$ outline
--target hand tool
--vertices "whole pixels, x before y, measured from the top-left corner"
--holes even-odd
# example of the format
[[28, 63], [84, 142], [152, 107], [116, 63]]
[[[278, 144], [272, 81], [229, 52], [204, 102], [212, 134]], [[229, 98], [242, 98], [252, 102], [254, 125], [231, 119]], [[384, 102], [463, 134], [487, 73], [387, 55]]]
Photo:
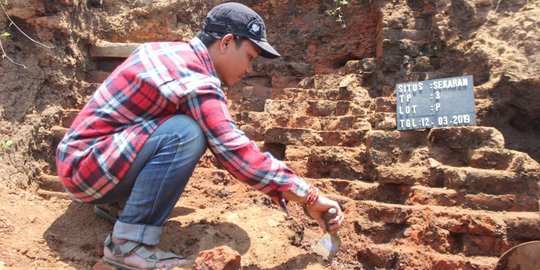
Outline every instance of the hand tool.
[[340, 238], [337, 233], [333, 234], [328, 231], [329, 226], [328, 222], [337, 216], [337, 208], [329, 208], [323, 215], [327, 232], [318, 240], [312, 244], [312, 250], [313, 252], [322, 256], [324, 260], [331, 261], [334, 257], [341, 246], [341, 242]]

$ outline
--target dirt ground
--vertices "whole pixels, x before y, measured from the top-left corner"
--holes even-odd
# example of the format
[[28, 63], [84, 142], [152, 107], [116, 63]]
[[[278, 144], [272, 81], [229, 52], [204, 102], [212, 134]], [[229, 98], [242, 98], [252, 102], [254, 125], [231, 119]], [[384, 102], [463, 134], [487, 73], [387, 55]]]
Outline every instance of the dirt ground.
[[[165, 249], [185, 255], [194, 260], [199, 251], [211, 249], [223, 245], [229, 246], [242, 255], [242, 266], [246, 269], [325, 269], [323, 260], [306, 251], [309, 240], [315, 240], [322, 234], [313, 223], [309, 228], [309, 232], [305, 232], [299, 220], [302, 215], [296, 213], [294, 218], [287, 218], [285, 214], [272, 205], [264, 198], [228, 177], [217, 183], [204, 182], [205, 177], [195, 177], [166, 224], [162, 239], [161, 246]], [[2, 236], [2, 246], [7, 248], [1, 253], [3, 266], [7, 269], [90, 269], [96, 264], [102, 255], [103, 240], [112, 229], [112, 225], [94, 215], [90, 206], [73, 202], [67, 198], [53, 197], [47, 199], [29, 192], [14, 190], [2, 190], [1, 230]], [[300, 235], [305, 235], [305, 244], [300, 240]]]
[[[305, 217], [298, 205], [290, 204], [290, 218], [264, 196], [235, 180], [207, 153], [201, 161], [183, 195], [165, 226], [160, 247], [193, 258], [201, 251], [225, 245], [240, 253], [242, 269], [492, 269], [501, 253], [518, 244], [540, 239], [539, 203], [540, 155], [540, 2], [535, 0], [385, 1], [353, 1], [343, 9], [344, 23], [324, 13], [338, 7], [335, 1], [248, 1], [240, 1], [260, 12], [268, 23], [269, 37], [284, 56], [282, 60], [257, 60], [254, 73], [241, 85], [228, 90], [232, 113], [247, 135], [344, 206], [347, 220], [340, 233], [343, 245], [336, 258], [328, 263], [310, 251], [310, 246], [322, 233], [315, 222]], [[93, 214], [91, 206], [72, 201], [55, 179], [54, 148], [72, 118], [98, 86], [103, 75], [111, 71], [122, 59], [94, 59], [88, 49], [100, 42], [135, 42], [188, 39], [196, 33], [208, 9], [221, 1], [181, 0], [104, 1], [92, 0], [9, 0], [1, 2], [7, 13], [0, 14], [0, 39], [5, 56], [0, 61], [0, 256], [0, 269], [111, 269], [101, 261], [103, 242], [113, 225]], [[478, 127], [395, 132], [395, 82], [474, 74]], [[54, 47], [46, 48], [28, 39], [26, 35]]]

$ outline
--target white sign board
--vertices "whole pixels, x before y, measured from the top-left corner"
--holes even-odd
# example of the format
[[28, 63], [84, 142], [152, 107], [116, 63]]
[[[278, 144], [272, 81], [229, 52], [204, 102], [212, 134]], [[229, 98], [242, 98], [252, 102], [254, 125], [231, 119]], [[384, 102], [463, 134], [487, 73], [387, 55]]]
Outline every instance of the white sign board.
[[423, 129], [437, 127], [476, 125], [476, 116], [474, 103], [473, 76], [463, 76], [459, 77], [445, 78], [414, 82], [396, 84], [397, 107], [396, 110], [396, 121], [398, 130], [404, 130]]

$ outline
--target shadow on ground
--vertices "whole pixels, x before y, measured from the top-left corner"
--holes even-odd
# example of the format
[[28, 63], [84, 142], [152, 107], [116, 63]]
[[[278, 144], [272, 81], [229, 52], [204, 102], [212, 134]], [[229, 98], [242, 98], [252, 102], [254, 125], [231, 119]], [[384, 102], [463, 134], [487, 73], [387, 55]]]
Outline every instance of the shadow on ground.
[[[82, 203], [72, 202], [67, 208], [64, 214], [58, 217], [44, 232], [43, 237], [53, 253], [60, 260], [78, 269], [91, 268], [103, 256], [103, 242], [107, 235], [112, 231], [113, 225], [94, 214], [91, 205]], [[251, 244], [250, 239], [245, 231], [233, 223], [202, 220], [197, 222], [190, 221], [185, 224], [181, 223], [181, 216], [188, 215], [195, 211], [189, 208], [178, 207], [173, 210], [170, 220], [166, 222], [161, 239], [160, 248], [167, 251], [171, 251], [194, 259], [200, 251], [223, 245], [229, 246], [240, 253], [245, 255]]]
[[[302, 269], [306, 269], [309, 265], [318, 264], [323, 264], [324, 262], [320, 256], [315, 254], [301, 254], [301, 255], [294, 257], [290, 259], [286, 262], [280, 265], [270, 268], [263, 268], [266, 270], [281, 270]], [[253, 264], [244, 267], [241, 269], [248, 270], [263, 270], [258, 266]]]

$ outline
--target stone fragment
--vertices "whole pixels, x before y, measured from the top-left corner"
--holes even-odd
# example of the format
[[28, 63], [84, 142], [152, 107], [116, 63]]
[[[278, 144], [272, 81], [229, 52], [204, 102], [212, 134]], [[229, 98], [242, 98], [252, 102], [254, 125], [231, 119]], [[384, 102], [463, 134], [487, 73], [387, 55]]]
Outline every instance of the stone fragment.
[[7, 10], [8, 15], [12, 18], [18, 18], [23, 20], [27, 20], [35, 16], [36, 12], [36, 10], [35, 9], [23, 8], [14, 8], [8, 11]]
[[125, 58], [129, 56], [133, 50], [137, 48], [137, 47], [142, 44], [138, 43], [110, 43], [102, 42], [104, 43], [99, 43], [95, 45], [90, 48], [90, 56], [94, 58], [103, 57], [121, 58]]
[[439, 128], [431, 130], [428, 136], [429, 141], [432, 143], [432, 146], [439, 146], [450, 149], [457, 150], [467, 150], [476, 149], [484, 147], [503, 149], [505, 144], [503, 135], [500, 131], [491, 127], [468, 126], [464, 127]]
[[201, 251], [197, 256], [195, 260], [194, 267], [195, 270], [232, 270], [241, 269], [241, 258], [240, 254], [236, 251], [227, 246], [220, 246], [209, 250]]
[[48, 16], [34, 17], [30, 18], [27, 22], [34, 25], [37, 25], [44, 28], [50, 29], [54, 29], [60, 31], [65, 31], [66, 27], [66, 22], [64, 18], [62, 16], [58, 15], [53, 15], [52, 16]]

